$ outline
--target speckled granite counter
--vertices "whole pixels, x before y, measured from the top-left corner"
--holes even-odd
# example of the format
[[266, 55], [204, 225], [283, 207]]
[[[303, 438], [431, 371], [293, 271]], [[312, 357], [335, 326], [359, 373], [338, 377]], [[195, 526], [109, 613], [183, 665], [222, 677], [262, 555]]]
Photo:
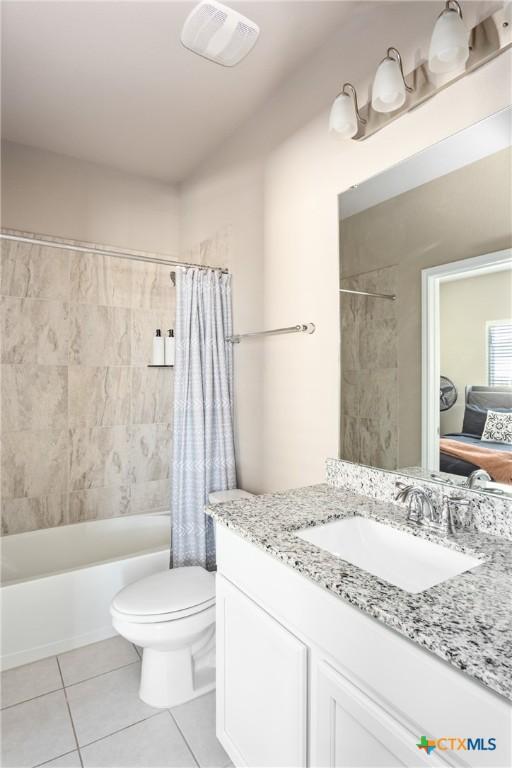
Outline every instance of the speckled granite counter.
[[[480, 533], [469, 533], [458, 536], [457, 541], [424, 531], [406, 522], [403, 508], [391, 503], [375, 500], [324, 484], [217, 505], [206, 510], [213, 518], [352, 605], [418, 644], [507, 699], [512, 699], [512, 542]], [[353, 514], [371, 517], [440, 544], [481, 556], [486, 561], [482, 565], [419, 594], [410, 594], [297, 537], [295, 530]]]

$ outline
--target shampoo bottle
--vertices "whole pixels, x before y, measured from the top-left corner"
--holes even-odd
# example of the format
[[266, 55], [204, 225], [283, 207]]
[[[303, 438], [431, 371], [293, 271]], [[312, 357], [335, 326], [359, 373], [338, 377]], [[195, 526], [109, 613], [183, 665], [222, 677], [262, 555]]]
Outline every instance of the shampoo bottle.
[[164, 365], [164, 340], [161, 334], [161, 330], [157, 329], [154, 337], [153, 337], [152, 360], [152, 365]]
[[165, 365], [169, 365], [173, 366], [175, 363], [175, 347], [174, 330], [169, 328], [168, 333], [165, 339]]

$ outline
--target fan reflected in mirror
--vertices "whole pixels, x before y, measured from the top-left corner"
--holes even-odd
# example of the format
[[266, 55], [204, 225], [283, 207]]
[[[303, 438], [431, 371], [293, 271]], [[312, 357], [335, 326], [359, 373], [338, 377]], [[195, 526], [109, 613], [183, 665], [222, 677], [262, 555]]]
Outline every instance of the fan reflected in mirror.
[[448, 377], [441, 375], [440, 384], [440, 411], [443, 412], [449, 410], [457, 402], [458, 394], [455, 384]]

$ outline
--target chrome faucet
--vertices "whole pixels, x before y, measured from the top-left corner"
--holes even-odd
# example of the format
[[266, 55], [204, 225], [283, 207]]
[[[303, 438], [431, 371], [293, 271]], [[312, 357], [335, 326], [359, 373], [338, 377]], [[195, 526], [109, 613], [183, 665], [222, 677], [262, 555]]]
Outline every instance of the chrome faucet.
[[477, 469], [470, 473], [465, 482], [463, 486], [471, 489], [477, 487], [477, 483], [479, 480], [488, 482], [493, 480], [492, 479], [488, 472], [483, 469]]
[[396, 484], [395, 500], [405, 502], [407, 511], [406, 519], [417, 524], [445, 533], [453, 534], [462, 530], [470, 530], [472, 526], [472, 508], [471, 501], [460, 496], [450, 496], [443, 494], [440, 505], [436, 503], [432, 491], [422, 487], [403, 483], [399, 481]]
[[[419, 524], [423, 523], [426, 517], [431, 520], [434, 510], [434, 504], [432, 499], [426, 490], [418, 486], [408, 485], [397, 481], [396, 486], [397, 490], [395, 494], [395, 499], [405, 502], [407, 511], [406, 519]], [[428, 513], [425, 515], [425, 508]]]

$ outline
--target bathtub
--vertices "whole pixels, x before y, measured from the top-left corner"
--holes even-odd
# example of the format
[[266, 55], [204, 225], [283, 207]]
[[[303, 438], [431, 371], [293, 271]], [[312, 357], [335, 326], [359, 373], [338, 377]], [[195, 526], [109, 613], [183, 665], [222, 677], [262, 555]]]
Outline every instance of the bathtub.
[[108, 608], [115, 593], [126, 585], [142, 577], [168, 568], [170, 547], [170, 518], [168, 513], [137, 515], [86, 522], [1, 537], [0, 542], [2, 564], [0, 596], [2, 621], [0, 667], [6, 669], [30, 662], [115, 635]]

